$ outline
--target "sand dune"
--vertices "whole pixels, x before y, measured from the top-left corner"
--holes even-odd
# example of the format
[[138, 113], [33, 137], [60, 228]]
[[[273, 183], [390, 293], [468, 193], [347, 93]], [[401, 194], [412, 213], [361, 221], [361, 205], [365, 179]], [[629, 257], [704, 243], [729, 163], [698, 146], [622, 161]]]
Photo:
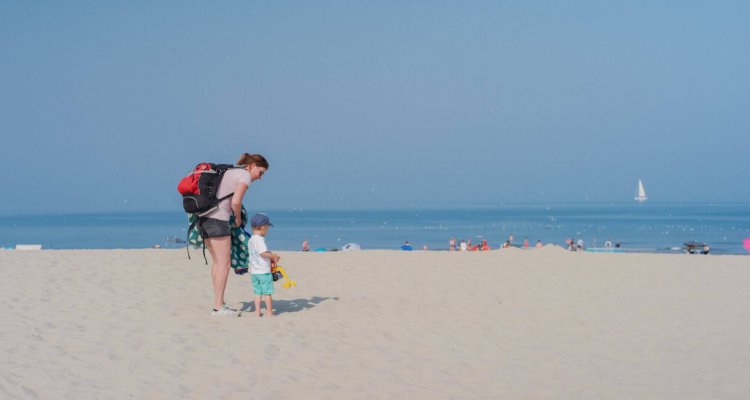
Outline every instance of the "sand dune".
[[367, 251], [344, 253], [282, 253], [282, 263], [299, 285], [288, 290], [277, 286], [275, 319], [258, 319], [252, 314], [250, 277], [230, 275], [226, 302], [248, 311], [240, 318], [210, 317], [211, 293], [209, 271], [201, 257], [188, 261], [183, 250], [0, 251], [2, 271], [0, 342], [0, 398], [82, 399], [157, 398], [347, 399], [360, 398], [655, 399], [747, 399], [750, 395], [750, 257], [571, 253], [551, 247], [538, 250], [505, 250], [477, 253]]

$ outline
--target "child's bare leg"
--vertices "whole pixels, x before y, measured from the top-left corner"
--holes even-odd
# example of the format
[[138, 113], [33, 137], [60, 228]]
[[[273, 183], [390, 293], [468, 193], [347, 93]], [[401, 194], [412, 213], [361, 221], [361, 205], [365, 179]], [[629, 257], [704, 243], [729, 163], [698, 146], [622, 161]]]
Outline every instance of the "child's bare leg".
[[266, 317], [272, 317], [273, 315], [272, 300], [272, 296], [270, 295], [265, 295], [265, 301], [267, 313], [266, 311]]
[[260, 308], [261, 304], [261, 300], [262, 296], [258, 295], [256, 295], [254, 300], [255, 304], [255, 306], [256, 316], [261, 317], [261, 310]]

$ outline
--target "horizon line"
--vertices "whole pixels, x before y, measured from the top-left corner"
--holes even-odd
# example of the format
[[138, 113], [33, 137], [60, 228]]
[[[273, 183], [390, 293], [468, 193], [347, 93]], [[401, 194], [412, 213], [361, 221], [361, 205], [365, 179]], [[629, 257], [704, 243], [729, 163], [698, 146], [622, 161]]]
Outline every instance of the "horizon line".
[[[413, 211], [426, 210], [447, 210], [488, 209], [499, 208], [506, 206], [580, 206], [588, 205], [597, 206], [621, 206], [630, 205], [648, 208], [648, 204], [681, 206], [698, 205], [716, 206], [739, 205], [750, 205], [750, 201], [695, 201], [691, 202], [663, 201], [649, 201], [644, 203], [632, 201], [613, 202], [609, 201], [594, 201], [582, 203], [578, 201], [556, 201], [554, 202], [509, 202], [455, 205], [382, 205], [367, 207], [291, 207], [263, 208], [262, 210], [276, 212], [280, 211], [287, 212], [324, 211], [358, 211], [403, 210]], [[27, 212], [9, 213], [0, 213], [0, 218], [8, 217], [41, 216], [74, 215], [134, 214], [145, 213], [184, 213], [184, 211], [176, 209], [129, 210], [107, 210], [86, 212], [82, 211], [55, 211], [36, 213]]]

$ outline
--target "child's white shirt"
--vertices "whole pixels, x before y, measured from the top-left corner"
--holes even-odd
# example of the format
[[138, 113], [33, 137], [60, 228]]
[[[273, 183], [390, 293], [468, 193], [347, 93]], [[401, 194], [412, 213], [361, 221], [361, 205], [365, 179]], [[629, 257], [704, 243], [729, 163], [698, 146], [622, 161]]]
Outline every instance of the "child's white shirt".
[[261, 256], [261, 254], [268, 251], [264, 236], [253, 234], [249, 241], [249, 259], [251, 266], [251, 274], [260, 274], [271, 273], [271, 265], [270, 260]]

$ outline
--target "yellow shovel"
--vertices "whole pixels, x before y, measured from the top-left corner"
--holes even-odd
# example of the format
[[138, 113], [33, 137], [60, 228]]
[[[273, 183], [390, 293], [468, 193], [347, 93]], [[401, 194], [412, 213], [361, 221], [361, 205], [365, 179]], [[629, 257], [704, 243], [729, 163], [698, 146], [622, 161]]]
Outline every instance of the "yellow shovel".
[[282, 266], [277, 265], [274, 263], [271, 270], [274, 277], [274, 281], [278, 280], [278, 273], [283, 277], [285, 281], [282, 285], [285, 288], [289, 288], [297, 285], [296, 281], [291, 280], [288, 276], [285, 270]]

